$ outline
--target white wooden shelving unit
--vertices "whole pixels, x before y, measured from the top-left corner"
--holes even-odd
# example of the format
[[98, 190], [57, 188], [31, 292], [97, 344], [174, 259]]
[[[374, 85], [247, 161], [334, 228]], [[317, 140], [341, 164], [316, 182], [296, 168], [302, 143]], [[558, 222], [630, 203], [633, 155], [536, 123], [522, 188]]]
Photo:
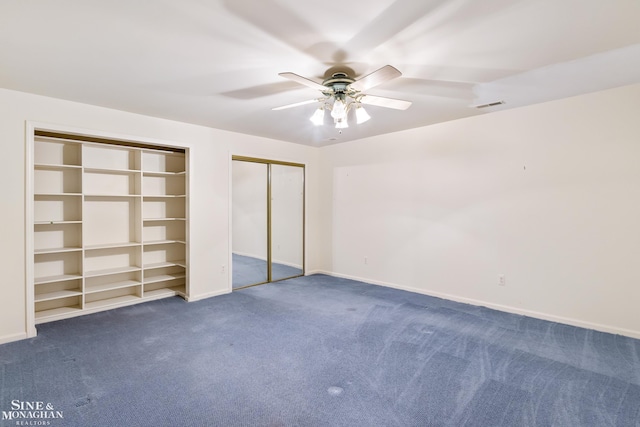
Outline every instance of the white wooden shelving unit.
[[187, 298], [186, 225], [186, 165], [184, 152], [73, 140], [36, 135], [34, 142], [34, 268], [35, 322], [40, 323], [175, 295]]

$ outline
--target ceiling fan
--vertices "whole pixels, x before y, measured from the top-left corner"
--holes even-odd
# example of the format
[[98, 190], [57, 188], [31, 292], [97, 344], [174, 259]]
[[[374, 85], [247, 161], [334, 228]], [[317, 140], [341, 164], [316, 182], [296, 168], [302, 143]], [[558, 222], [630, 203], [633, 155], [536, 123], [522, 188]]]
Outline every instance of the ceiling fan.
[[405, 110], [410, 107], [412, 103], [408, 101], [365, 94], [364, 91], [401, 76], [403, 74], [391, 65], [387, 65], [359, 79], [355, 79], [344, 72], [336, 72], [320, 83], [291, 72], [278, 73], [280, 76], [309, 87], [318, 90], [322, 93], [322, 97], [274, 108], [272, 110], [280, 110], [318, 102], [319, 107], [310, 119], [314, 125], [323, 125], [325, 110], [329, 110], [334, 121], [336, 129], [348, 128], [347, 116], [350, 110], [355, 108], [356, 119], [358, 124], [366, 122], [370, 117], [361, 104], [371, 105], [401, 110]]

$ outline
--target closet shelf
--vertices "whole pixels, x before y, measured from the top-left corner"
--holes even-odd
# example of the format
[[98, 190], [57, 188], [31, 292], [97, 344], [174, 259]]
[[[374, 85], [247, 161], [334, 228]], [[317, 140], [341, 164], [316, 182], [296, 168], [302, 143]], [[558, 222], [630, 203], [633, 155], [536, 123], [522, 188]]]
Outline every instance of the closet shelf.
[[35, 302], [39, 302], [52, 300], [82, 295], [82, 292], [78, 290], [74, 291], [75, 290], [62, 290], [53, 292], [38, 294], [35, 295]]
[[85, 246], [85, 250], [89, 251], [94, 250], [117, 248], [130, 247], [141, 246], [141, 242], [124, 242], [120, 243], [109, 243], [94, 245], [89, 245]]
[[73, 224], [80, 224], [83, 222], [79, 220], [75, 220], [63, 221], [54, 220], [52, 221], [35, 221], [34, 224], [35, 226], [50, 225]]
[[35, 318], [37, 323], [40, 323], [46, 320], [54, 320], [61, 319], [67, 317], [71, 314], [73, 315], [77, 314], [81, 312], [81, 308], [78, 306], [66, 306], [45, 310], [35, 312]]
[[178, 279], [182, 279], [186, 278], [186, 274], [182, 273], [178, 273], [174, 274], [166, 274], [155, 276], [150, 277], [144, 279], [144, 285], [149, 284], [161, 282], [177, 280]]
[[52, 248], [38, 249], [34, 250], [34, 255], [43, 254], [55, 253], [70, 252], [80, 251], [83, 249], [80, 247], [63, 247], [61, 248]]
[[94, 293], [105, 291], [130, 287], [139, 286], [143, 284], [139, 281], [129, 280], [124, 281], [113, 282], [97, 285], [89, 285], [85, 286], [85, 294], [89, 294]]
[[143, 299], [141, 297], [133, 295], [126, 295], [122, 296], [89, 302], [86, 302], [84, 306], [85, 309], [94, 309], [111, 307], [115, 307], [125, 305], [132, 303], [141, 301]]
[[180, 176], [184, 176], [186, 172], [185, 171], [173, 172], [148, 171], [143, 171], [143, 176], [156, 177], [165, 177]]
[[88, 199], [120, 199], [135, 198], [139, 198], [142, 196], [139, 194], [85, 194], [85, 200]]
[[125, 267], [113, 268], [98, 270], [89, 271], [85, 272], [84, 277], [92, 277], [112, 275], [123, 273], [133, 272], [141, 270], [141, 268], [136, 266], [127, 266]]
[[39, 164], [34, 164], [34, 169], [39, 170], [81, 170], [82, 166], [78, 165], [56, 164], [49, 164], [37, 163]]
[[140, 174], [141, 172], [140, 170], [122, 169], [97, 168], [89, 167], [85, 167], [84, 170], [85, 173], [111, 174], [122, 175], [131, 175]]
[[145, 241], [144, 244], [146, 246], [162, 245], [179, 243], [177, 244], [183, 244], [187, 243], [183, 240], [158, 240], [154, 241]]
[[82, 196], [82, 193], [66, 193], [62, 192], [64, 193], [35, 193], [34, 196], [36, 198], [46, 198], [71, 197], [77, 197]]
[[48, 283], [52, 283], [71, 280], [78, 279], [82, 279], [82, 275], [78, 274], [65, 274], [63, 275], [59, 275], [35, 278], [34, 283], [35, 285], [39, 285]]
[[187, 268], [186, 267], [186, 261], [184, 260], [177, 260], [175, 261], [170, 261], [155, 263], [145, 264], [143, 267], [144, 270], [148, 270], [160, 268], [178, 266]]
[[179, 295], [185, 297], [184, 286], [178, 286], [176, 287], [164, 288], [156, 289], [149, 291], [145, 291], [143, 295], [145, 299], [157, 299], [161, 298], [174, 296]]

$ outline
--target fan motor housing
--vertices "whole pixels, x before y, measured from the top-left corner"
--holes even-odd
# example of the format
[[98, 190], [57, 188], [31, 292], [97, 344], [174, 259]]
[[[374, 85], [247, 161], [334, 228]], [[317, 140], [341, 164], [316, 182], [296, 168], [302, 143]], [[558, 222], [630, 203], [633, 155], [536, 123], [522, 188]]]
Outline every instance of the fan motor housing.
[[349, 91], [347, 87], [355, 81], [355, 79], [351, 78], [346, 73], [338, 72], [333, 74], [330, 78], [324, 80], [322, 84], [328, 88], [332, 89], [331, 93], [345, 93]]

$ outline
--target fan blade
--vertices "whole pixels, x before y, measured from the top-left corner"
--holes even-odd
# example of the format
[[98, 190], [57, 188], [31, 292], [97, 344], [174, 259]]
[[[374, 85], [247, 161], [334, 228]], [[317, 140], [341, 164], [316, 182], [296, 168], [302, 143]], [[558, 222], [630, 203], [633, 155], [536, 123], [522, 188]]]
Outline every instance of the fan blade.
[[368, 95], [363, 95], [360, 101], [363, 104], [371, 105], [400, 110], [405, 110], [409, 108], [412, 104], [412, 102], [408, 101], [390, 98]]
[[283, 77], [301, 84], [309, 87], [315, 89], [325, 92], [330, 90], [329, 88], [321, 84], [301, 76], [291, 72], [284, 72], [278, 74]]
[[393, 66], [387, 65], [359, 79], [350, 85], [351, 88], [357, 91], [364, 91], [371, 88], [381, 84], [385, 82], [396, 78], [401, 76], [403, 74]]
[[317, 103], [319, 101], [316, 99], [312, 99], [314, 100], [309, 100], [296, 103], [273, 108], [271, 110], [276, 111], [295, 107], [313, 103]]

